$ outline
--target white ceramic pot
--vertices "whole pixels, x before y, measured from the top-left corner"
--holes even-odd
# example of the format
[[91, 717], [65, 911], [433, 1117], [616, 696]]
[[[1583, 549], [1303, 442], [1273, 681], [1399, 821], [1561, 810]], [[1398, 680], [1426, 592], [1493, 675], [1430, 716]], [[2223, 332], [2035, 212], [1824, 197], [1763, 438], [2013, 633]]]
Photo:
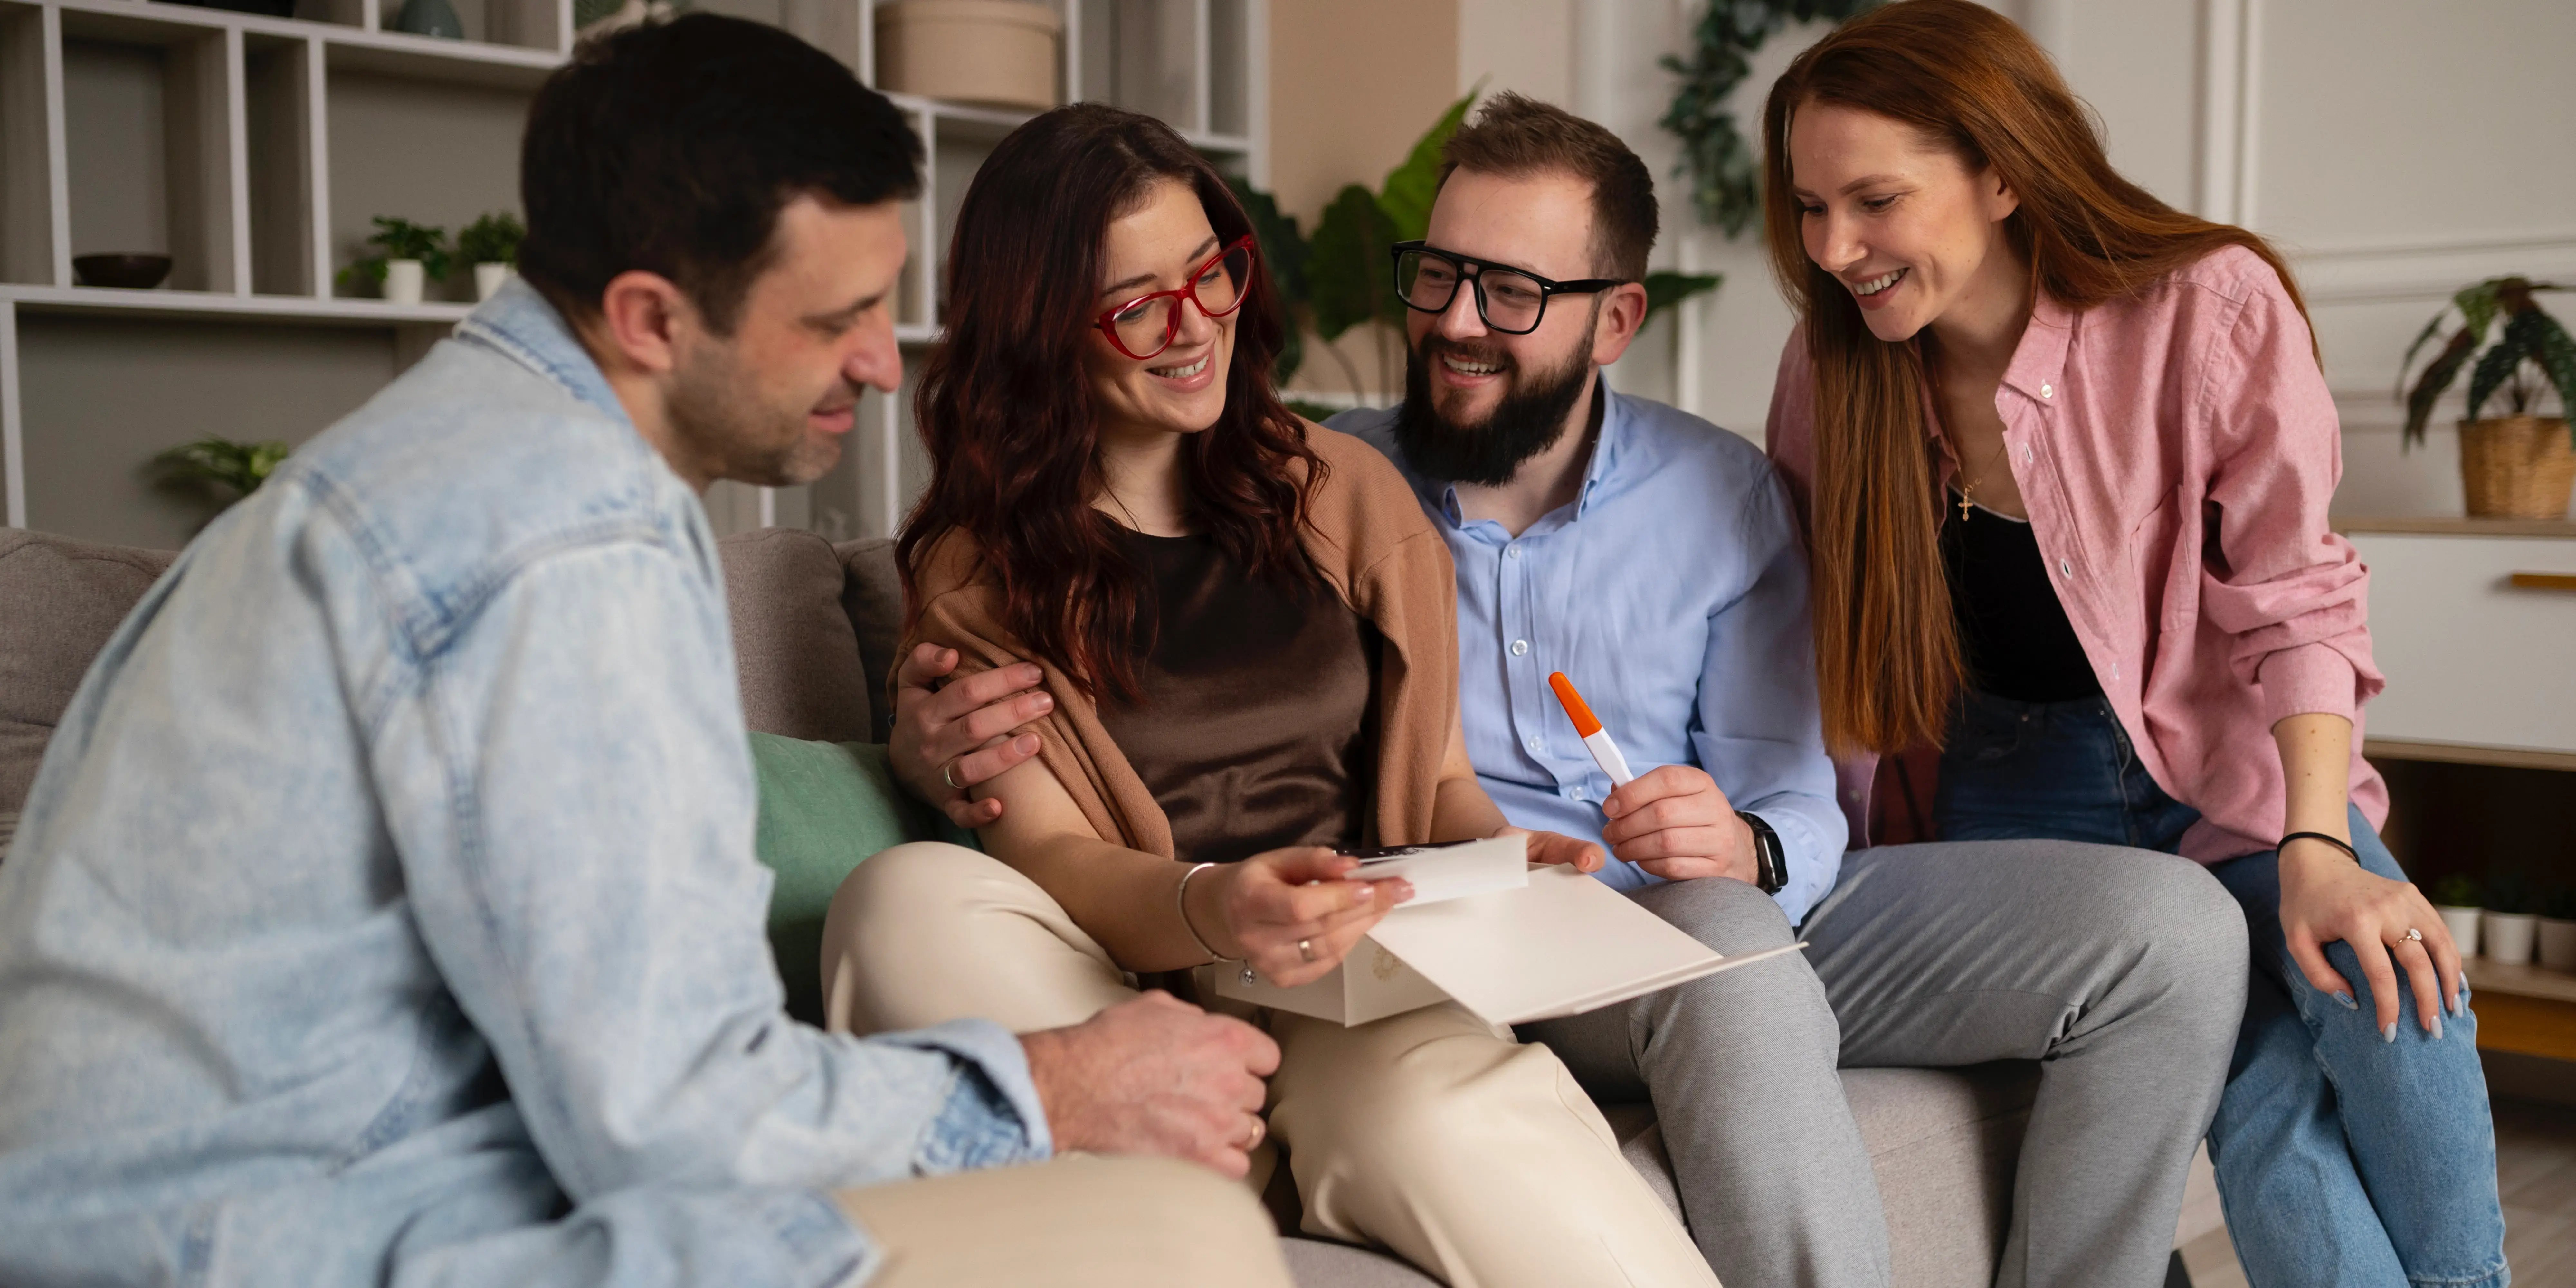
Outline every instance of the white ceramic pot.
[[422, 261], [415, 259], [388, 259], [385, 264], [385, 275], [383, 283], [383, 298], [390, 303], [413, 305], [422, 303], [425, 283], [425, 268]]
[[480, 262], [474, 265], [474, 278], [478, 301], [488, 301], [497, 293], [514, 271], [511, 265], [501, 262]]
[[2526, 964], [2531, 960], [2537, 921], [2534, 914], [2507, 914], [2489, 910], [2482, 913], [2482, 928], [2488, 957], [2499, 964], [2512, 965]]
[[2576, 919], [2542, 918], [2538, 922], [2538, 957], [2541, 965], [2552, 970], [2576, 972]]
[[2464, 958], [2477, 955], [2480, 948], [2480, 927], [2481, 909], [2437, 904], [2437, 908], [2459, 952]]

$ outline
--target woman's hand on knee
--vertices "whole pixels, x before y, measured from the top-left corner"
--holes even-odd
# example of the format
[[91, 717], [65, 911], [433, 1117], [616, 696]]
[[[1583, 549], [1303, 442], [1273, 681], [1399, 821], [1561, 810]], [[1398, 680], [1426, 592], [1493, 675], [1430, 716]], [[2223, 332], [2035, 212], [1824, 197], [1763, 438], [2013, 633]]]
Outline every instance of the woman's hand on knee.
[[2428, 1033], [2440, 1034], [2442, 1014], [2457, 1014], [2461, 969], [2459, 954], [2441, 917], [2412, 883], [2385, 879], [2360, 868], [2347, 856], [2317, 841], [2296, 841], [2279, 855], [2281, 924], [2288, 949], [2311, 986], [2352, 1001], [2352, 985], [2327, 961], [2324, 945], [2340, 940], [2350, 945], [2372, 990], [2376, 1026], [2392, 1040], [2400, 1014], [2397, 971], [2402, 968], [2416, 999], [2419, 1025]]
[[1411, 883], [1398, 879], [1371, 881], [1346, 879], [1360, 866], [1358, 860], [1323, 847], [1294, 847], [1266, 852], [1215, 871], [1225, 876], [1216, 894], [1229, 944], [1214, 945], [1243, 960], [1273, 984], [1289, 988], [1324, 976], [1388, 910], [1412, 897]]
[[1279, 1067], [1279, 1049], [1269, 1036], [1238, 1020], [1208, 1013], [1157, 990], [1104, 1010], [1080, 1025], [1025, 1034], [1021, 1039], [1057, 1151], [1168, 1156], [1205, 1165], [1232, 1179], [1248, 1171], [1248, 1154], [1265, 1130], [1259, 1115], [1265, 1099], [1265, 1079]]

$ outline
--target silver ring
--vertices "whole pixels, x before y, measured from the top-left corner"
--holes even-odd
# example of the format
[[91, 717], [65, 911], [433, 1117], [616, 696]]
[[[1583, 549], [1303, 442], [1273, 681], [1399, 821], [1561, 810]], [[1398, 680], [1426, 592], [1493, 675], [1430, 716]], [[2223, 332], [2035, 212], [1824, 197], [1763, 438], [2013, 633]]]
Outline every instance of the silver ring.
[[1312, 944], [1310, 939], [1302, 939], [1296, 944], [1301, 957], [1304, 962], [1311, 963], [1317, 960]]
[[967, 785], [956, 781], [953, 776], [953, 770], [960, 758], [954, 758], [950, 761], [943, 763], [940, 770], [940, 776], [942, 780], [950, 789], [961, 792], [967, 791]]
[[1255, 970], [1247, 961], [1240, 970], [1240, 983], [1247, 986], [1254, 985], [1259, 981]]

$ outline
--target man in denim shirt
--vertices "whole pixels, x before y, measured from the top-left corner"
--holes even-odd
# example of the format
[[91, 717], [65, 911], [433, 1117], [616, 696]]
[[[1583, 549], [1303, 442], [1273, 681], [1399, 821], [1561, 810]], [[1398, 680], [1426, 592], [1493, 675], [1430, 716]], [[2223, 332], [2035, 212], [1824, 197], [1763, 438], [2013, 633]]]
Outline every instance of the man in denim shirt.
[[[1024, 1040], [980, 1020], [862, 1041], [790, 1022], [763, 937], [770, 878], [751, 855], [756, 799], [713, 538], [696, 493], [714, 478], [800, 484], [831, 465], [862, 386], [899, 387], [886, 296], [905, 258], [900, 202], [916, 193], [919, 147], [892, 107], [827, 57], [768, 27], [696, 16], [589, 46], [537, 96], [524, 154], [525, 273], [401, 379], [309, 446], [190, 546], [107, 645], [53, 738], [0, 883], [0, 1283], [856, 1284], [1286, 1282], [1266, 1219], [1219, 1171], [1239, 1172], [1275, 1050], [1259, 1032], [1157, 995]], [[1169, 1159], [1044, 1159], [1065, 1150], [1166, 1155]]]

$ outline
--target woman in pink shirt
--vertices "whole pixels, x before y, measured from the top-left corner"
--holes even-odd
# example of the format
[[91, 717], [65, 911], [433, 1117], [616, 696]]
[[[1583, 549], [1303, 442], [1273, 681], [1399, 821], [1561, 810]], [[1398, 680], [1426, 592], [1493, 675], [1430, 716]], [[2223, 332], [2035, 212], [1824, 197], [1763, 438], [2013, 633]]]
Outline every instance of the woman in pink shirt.
[[1783, 354], [1768, 439], [1808, 527], [1825, 738], [1841, 759], [1858, 837], [1876, 757], [1929, 742], [1942, 748], [1934, 821], [1943, 841], [2052, 837], [2178, 853], [2205, 863], [2245, 911], [2256, 958], [2236, 1054], [2209, 1138], [2236, 1249], [2254, 1285], [2485, 1284], [2505, 1281], [2491, 1123], [2457, 949], [2373, 830], [2386, 814], [2385, 785], [2358, 753], [2362, 703], [2381, 687], [2366, 632], [2366, 569], [2326, 520], [2339, 469], [2339, 428], [2295, 282], [2261, 237], [2177, 212], [2113, 171], [2083, 109], [2038, 47], [2007, 20], [1967, 0], [1902, 0], [1849, 24], [1798, 59], [1772, 90], [1766, 113], [1768, 234], [1776, 271], [1803, 320]]

